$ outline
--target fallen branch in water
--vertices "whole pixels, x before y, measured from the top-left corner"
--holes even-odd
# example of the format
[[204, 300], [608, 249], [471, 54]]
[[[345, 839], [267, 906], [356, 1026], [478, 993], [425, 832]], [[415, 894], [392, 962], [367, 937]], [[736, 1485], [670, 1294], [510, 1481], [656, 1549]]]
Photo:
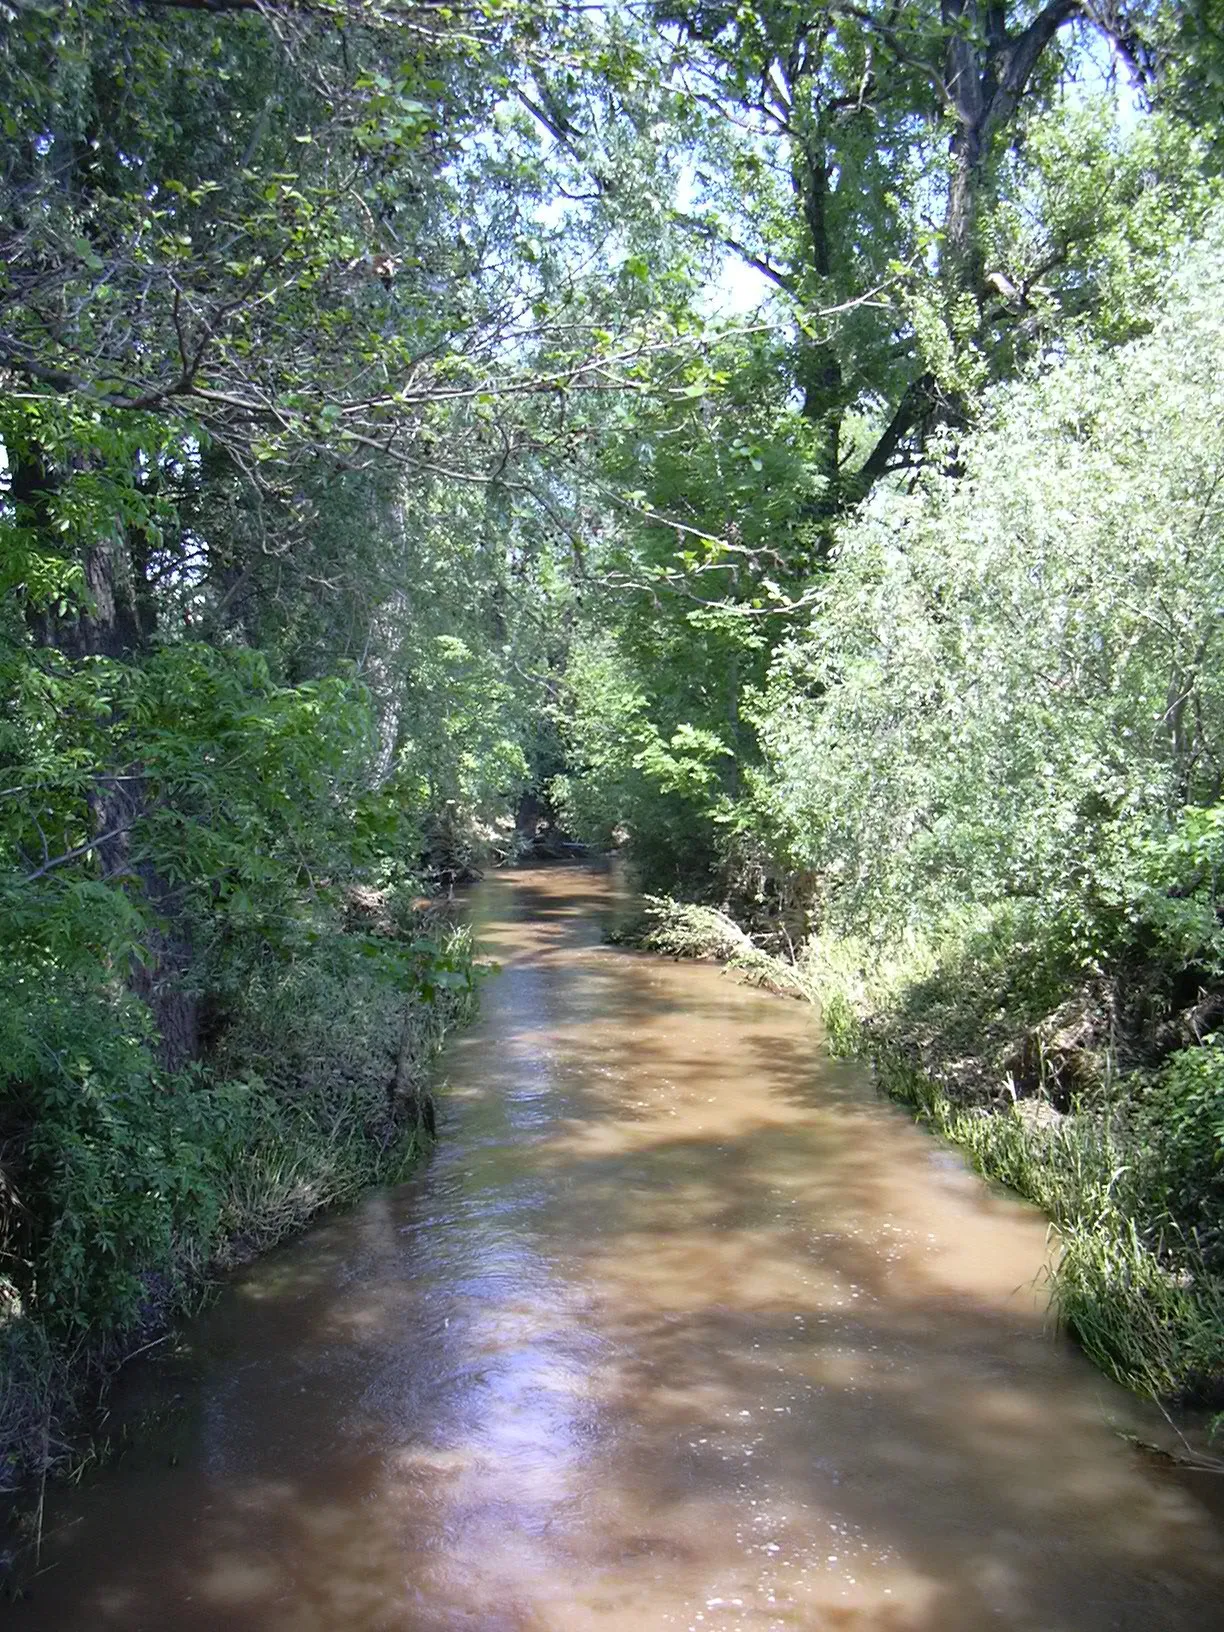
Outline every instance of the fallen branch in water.
[[743, 975], [748, 982], [779, 995], [791, 996], [812, 1001], [815, 994], [801, 969], [765, 951], [726, 914], [709, 906], [679, 902], [669, 897], [645, 895], [639, 913], [608, 934], [609, 941], [682, 959], [716, 961]]

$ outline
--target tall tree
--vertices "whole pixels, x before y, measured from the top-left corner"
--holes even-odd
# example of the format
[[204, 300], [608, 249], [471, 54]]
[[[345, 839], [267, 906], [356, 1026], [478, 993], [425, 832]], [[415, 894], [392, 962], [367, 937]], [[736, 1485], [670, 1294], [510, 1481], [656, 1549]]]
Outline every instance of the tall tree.
[[[998, 198], [998, 161], [1046, 108], [1087, 35], [1095, 34], [1137, 70], [1150, 74], [1152, 22], [1078, 0], [1051, 0], [1038, 8], [979, 0], [947, 0], [916, 6], [879, 3], [808, 6], [772, 1], [747, 7], [666, 5], [658, 12], [676, 46], [676, 60], [696, 103], [707, 109], [711, 161], [701, 172], [703, 205], [687, 214], [695, 227], [761, 271], [792, 302], [802, 334], [793, 369], [807, 416], [822, 428], [827, 511], [834, 515], [862, 497], [882, 475], [912, 462], [932, 423], [963, 412], [956, 363], [967, 348], [984, 354], [988, 372], [1000, 320], [1017, 323], [1033, 290], [1016, 291], [1001, 268], [988, 265], [985, 229]], [[874, 436], [846, 446], [847, 416], [866, 409], [875, 425]]]

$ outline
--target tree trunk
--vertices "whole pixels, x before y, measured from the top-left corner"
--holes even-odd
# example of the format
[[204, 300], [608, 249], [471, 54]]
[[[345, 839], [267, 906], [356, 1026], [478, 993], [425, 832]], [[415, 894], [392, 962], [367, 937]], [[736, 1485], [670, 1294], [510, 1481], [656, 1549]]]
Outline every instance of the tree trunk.
[[[975, 26], [980, 20], [970, 14], [970, 0], [941, 0], [941, 19], [950, 36], [945, 51], [944, 86], [954, 124], [950, 145], [951, 170], [941, 263], [950, 301], [966, 292], [980, 297], [984, 270], [978, 236], [978, 219], [985, 153], [985, 129], [997, 89], [991, 61], [993, 53], [987, 31]], [[973, 7], [973, 11], [995, 12], [999, 7]]]
[[[830, 519], [840, 508], [841, 464], [840, 434], [846, 406], [844, 377], [838, 353], [831, 342], [799, 336], [795, 380], [803, 396], [803, 416], [821, 430], [820, 467], [826, 486], [818, 509], [821, 516]], [[828, 199], [830, 170], [827, 153], [814, 135], [797, 143], [791, 181], [810, 237], [813, 272], [823, 283], [831, 277], [832, 266], [828, 221]]]
[[[151, 915], [143, 960], [135, 960], [129, 974], [130, 988], [150, 1006], [159, 1035], [159, 1058], [168, 1069], [177, 1069], [199, 1053], [200, 999], [184, 983], [192, 961], [191, 940], [183, 928], [181, 890], [170, 885], [147, 859], [133, 855], [133, 837], [148, 809], [148, 793], [138, 765], [124, 764], [99, 777], [88, 799], [101, 877], [140, 896]], [[86, 594], [83, 604], [67, 615], [48, 608], [31, 611], [28, 621], [34, 643], [54, 649], [74, 663], [97, 657], [132, 663], [145, 653], [154, 634], [152, 600], [141, 565], [148, 557], [147, 539], [124, 536], [117, 528], [114, 534], [89, 546], [84, 563]], [[49, 530], [48, 500], [55, 490], [57, 475], [37, 448], [12, 457], [11, 500], [30, 526], [44, 532]], [[113, 715], [110, 724], [117, 740], [123, 721]]]
[[[1006, 0], [941, 0], [940, 14], [945, 36], [940, 92], [954, 126], [949, 141], [950, 174], [940, 264], [946, 316], [955, 335], [959, 331], [965, 296], [977, 303], [979, 338], [986, 302], [986, 272], [980, 231], [989, 180], [988, 167], [993, 143], [1013, 123], [1040, 59], [1064, 24], [1086, 15], [1083, 0], [1048, 0], [1020, 32], [1008, 32]], [[922, 442], [933, 425], [964, 423], [967, 409], [956, 393], [925, 372], [908, 386], [877, 445], [844, 495], [843, 506], [862, 500], [881, 476], [893, 468], [904, 443], [915, 436]]]

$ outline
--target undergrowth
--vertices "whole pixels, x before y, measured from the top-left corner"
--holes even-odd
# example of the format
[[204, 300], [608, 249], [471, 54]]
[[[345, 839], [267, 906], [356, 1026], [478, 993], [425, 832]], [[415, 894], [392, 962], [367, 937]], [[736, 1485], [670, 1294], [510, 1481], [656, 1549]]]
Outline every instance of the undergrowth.
[[1108, 991], [1091, 970], [1060, 968], [1047, 942], [1034, 939], [1028, 960], [1017, 924], [964, 933], [939, 946], [916, 939], [889, 954], [851, 941], [812, 939], [795, 965], [764, 952], [723, 913], [649, 897], [642, 912], [617, 938], [674, 956], [716, 958], [740, 969], [755, 983], [818, 1001], [832, 1051], [872, 1062], [880, 1090], [912, 1111], [919, 1121], [963, 1150], [975, 1169], [1042, 1207], [1056, 1229], [1048, 1271], [1054, 1309], [1094, 1362], [1123, 1385], [1164, 1402], [1224, 1405], [1224, 1041], [1179, 1050], [1154, 1067], [1119, 1069], [1120, 1044]]
[[210, 1021], [214, 1037], [206, 1060], [174, 1073], [159, 1070], [149, 1043], [146, 1018], [129, 999], [92, 990], [48, 991], [42, 1049], [7, 1086], [0, 1222], [5, 1269], [0, 1278], [0, 1488], [15, 1489], [70, 1465], [91, 1400], [117, 1365], [195, 1305], [217, 1273], [272, 1246], [321, 1212], [402, 1176], [428, 1136], [433, 1114], [425, 1077], [438, 1045], [475, 1002], [469, 933], [436, 917], [427, 921], [406, 907], [374, 926], [308, 918], [274, 949], [253, 940], [244, 959], [229, 956], [230, 983]]
[[1039, 1205], [1057, 1228], [1049, 1271], [1055, 1308], [1093, 1361], [1122, 1384], [1166, 1402], [1224, 1404], [1224, 1257], [1220, 1253], [1221, 1131], [1224, 1127], [1224, 1051], [1210, 1041], [1148, 1069], [1127, 1067], [1127, 1045], [1112, 1031], [1109, 995], [1102, 981], [1081, 977], [1078, 989], [1024, 963], [1017, 943], [988, 937], [989, 953], [972, 935], [941, 948], [917, 944], [891, 962], [871, 959], [862, 945], [813, 942], [806, 959], [833, 1051], [872, 1061], [881, 1090], [913, 1111], [920, 1121], [963, 1149], [976, 1169]]

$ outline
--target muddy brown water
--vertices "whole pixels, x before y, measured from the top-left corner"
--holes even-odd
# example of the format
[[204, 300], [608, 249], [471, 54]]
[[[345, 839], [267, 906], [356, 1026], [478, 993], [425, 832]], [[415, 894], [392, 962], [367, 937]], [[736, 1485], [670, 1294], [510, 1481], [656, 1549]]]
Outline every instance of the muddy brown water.
[[176, 1423], [54, 1506], [31, 1598], [2, 1612], [17, 1628], [170, 1632], [579, 1632], [583, 1629], [855, 1629], [859, 1632], [1211, 1631], [1224, 1626], [1224, 1568], [1207, 1488], [1135, 1450], [1116, 1429], [1154, 1436], [1146, 1412], [1049, 1331], [1037, 1276], [1047, 1252], [1044, 1221], [970, 1176], [958, 1160], [876, 1097], [861, 1072], [828, 1062], [806, 1007], [744, 989], [714, 970], [613, 950], [599, 943], [610, 886], [593, 873], [564, 868], [492, 877], [475, 896], [483, 944], [503, 967], [486, 985], [481, 1021], [448, 1051], [443, 1137], [431, 1161], [403, 1188], [375, 1196], [243, 1273], [187, 1336], [191, 1353]]

